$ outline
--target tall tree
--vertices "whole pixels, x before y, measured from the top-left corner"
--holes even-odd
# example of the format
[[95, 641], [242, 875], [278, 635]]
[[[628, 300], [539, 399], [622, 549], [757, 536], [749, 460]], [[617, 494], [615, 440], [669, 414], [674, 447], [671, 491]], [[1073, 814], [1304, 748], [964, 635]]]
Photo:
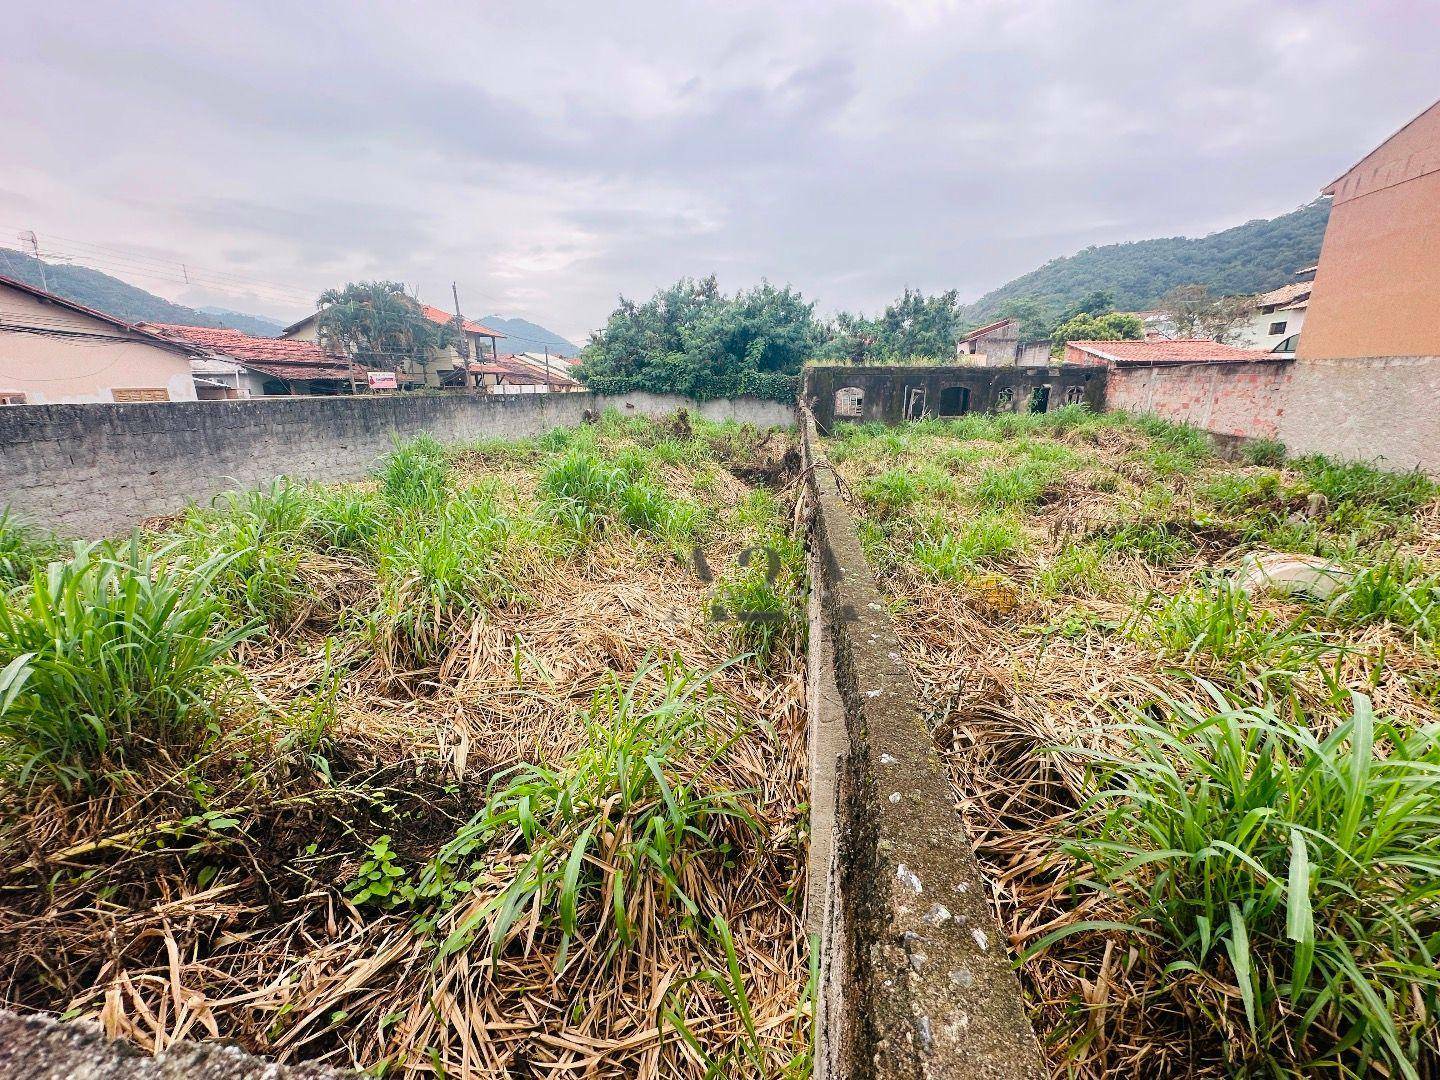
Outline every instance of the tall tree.
[[1042, 341], [1050, 337], [1055, 321], [1040, 300], [1028, 297], [1005, 300], [1000, 306], [998, 313], [1001, 318], [1013, 318], [1019, 322], [1019, 335], [1021, 340], [1027, 342]]
[[956, 290], [927, 297], [921, 292], [907, 287], [900, 298], [888, 306], [877, 321], [877, 350], [881, 359], [887, 362], [901, 362], [908, 359], [950, 359], [954, 357], [963, 325]]
[[1140, 318], [1130, 314], [1110, 312], [1098, 315], [1087, 313], [1078, 314], [1058, 326], [1052, 334], [1052, 355], [1062, 355], [1066, 342], [1075, 341], [1139, 340], [1144, 338], [1144, 328]]
[[421, 305], [406, 293], [404, 284], [387, 281], [350, 283], [340, 290], [328, 290], [318, 298], [318, 332], [329, 348], [342, 352], [370, 368], [427, 372], [439, 351], [463, 341], [463, 334], [454, 323], [436, 323], [426, 316]]
[[929, 361], [953, 359], [963, 326], [956, 292], [952, 291], [928, 297], [920, 291], [907, 288], [898, 299], [887, 305], [881, 315], [873, 319], [847, 312], [838, 313], [824, 328], [824, 341], [818, 355], [820, 359], [858, 363], [881, 363], [898, 364], [913, 360]]
[[641, 304], [622, 298], [603, 329], [593, 335], [581, 355], [580, 377], [593, 389], [603, 392], [642, 390], [678, 393], [704, 400], [746, 393], [785, 401], [794, 397], [800, 367], [815, 354], [824, 334], [813, 314], [814, 305], [788, 286], [780, 289], [768, 283], [728, 296], [721, 292], [714, 276], [698, 280], [683, 279]]
[[1233, 343], [1254, 308], [1254, 298], [1250, 296], [1214, 297], [1206, 285], [1200, 283], [1174, 287], [1162, 297], [1161, 307], [1168, 312], [1179, 336], [1190, 338], [1206, 338], [1225, 343]]

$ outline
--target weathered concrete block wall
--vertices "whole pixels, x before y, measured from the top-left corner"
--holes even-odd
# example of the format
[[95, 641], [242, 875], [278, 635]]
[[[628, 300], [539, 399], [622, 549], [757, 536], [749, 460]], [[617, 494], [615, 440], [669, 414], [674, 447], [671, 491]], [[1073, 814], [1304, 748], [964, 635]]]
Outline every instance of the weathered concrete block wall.
[[675, 396], [643, 393], [608, 396], [577, 394], [331, 397], [153, 404], [32, 406], [0, 409], [0, 507], [69, 535], [92, 538], [126, 531], [143, 518], [180, 510], [190, 501], [205, 501], [226, 488], [267, 482], [278, 476], [339, 481], [362, 479], [397, 440], [428, 432], [444, 442], [491, 436], [517, 439], [580, 423], [586, 410], [616, 409], [655, 417], [686, 407], [709, 419], [736, 419], [765, 426], [794, 424], [793, 409], [775, 402], [749, 398], [699, 403]]
[[1393, 470], [1417, 468], [1440, 477], [1440, 356], [1424, 356], [1334, 360], [1297, 360], [1292, 367], [1277, 435], [1294, 453], [1316, 452], [1343, 458], [1373, 461]]
[[1281, 419], [1286, 410], [1287, 389], [1293, 360], [1278, 360], [1274, 362], [1158, 365], [1153, 366], [1119, 365], [1110, 372], [1106, 387], [1105, 407], [1153, 414], [1174, 421], [1192, 424], [1218, 434], [1252, 437], [1277, 437]]
[[1194, 425], [1221, 436], [1280, 439], [1293, 453], [1321, 453], [1338, 458], [1369, 461], [1394, 470], [1418, 468], [1440, 476], [1440, 356], [1329, 360], [1281, 360], [1257, 362], [1139, 366], [1122, 364], [1110, 372], [1105, 395], [1106, 408], [1143, 412]]
[[805, 442], [814, 499], [821, 633], [810, 645], [830, 652], [838, 706], [821, 690], [819, 707], [843, 710], [844, 755], [837, 783], [812, 788], [812, 799], [831, 798], [837, 834], [821, 948], [825, 972], [818, 1076], [974, 1080], [1034, 1080], [1048, 1074], [1026, 1013], [1008, 947], [988, 903], [988, 886], [954, 806], [953, 790], [923, 717], [895, 627], [861, 550], [855, 525], [811, 428]]
[[[1106, 369], [1090, 365], [1067, 365], [987, 367], [958, 365], [926, 366], [823, 365], [806, 368], [802, 394], [822, 428], [828, 431], [837, 420], [895, 423], [914, 418], [905, 414], [913, 391], [923, 391], [924, 413], [930, 416], [953, 416], [971, 412], [1026, 409], [1033, 389], [1048, 387], [1048, 411], [1081, 401], [1098, 410], [1104, 402]], [[860, 416], [837, 415], [837, 392], [860, 391]]]
[[62, 1022], [43, 1016], [22, 1016], [0, 1008], [0, 1080], [341, 1080], [354, 1075], [311, 1064], [284, 1066], [249, 1054], [226, 1043], [181, 1041], [157, 1056], [152, 1056], [123, 1041], [110, 1041], [99, 1026], [81, 1022]]

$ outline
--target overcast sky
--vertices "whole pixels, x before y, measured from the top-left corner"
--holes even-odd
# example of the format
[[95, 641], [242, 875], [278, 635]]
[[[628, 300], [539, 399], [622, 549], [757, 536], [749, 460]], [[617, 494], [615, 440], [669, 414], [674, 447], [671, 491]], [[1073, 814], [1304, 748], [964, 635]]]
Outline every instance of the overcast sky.
[[768, 280], [797, 285], [823, 309], [878, 309], [907, 285], [973, 297], [1047, 260], [1091, 244], [1205, 232], [1295, 208], [1440, 94], [1440, 4], [1433, 0], [1225, 0], [795, 4], [362, 3], [131, 4], [4, 0], [7, 36], [0, 86], [5, 139], [0, 168], [0, 246], [19, 229], [37, 230], [42, 251], [68, 254], [173, 299], [296, 318], [322, 289], [353, 279], [400, 278], [445, 308], [455, 279], [467, 314], [522, 315], [578, 340], [603, 322], [618, 294], [641, 298], [681, 276], [716, 273], [727, 290]]

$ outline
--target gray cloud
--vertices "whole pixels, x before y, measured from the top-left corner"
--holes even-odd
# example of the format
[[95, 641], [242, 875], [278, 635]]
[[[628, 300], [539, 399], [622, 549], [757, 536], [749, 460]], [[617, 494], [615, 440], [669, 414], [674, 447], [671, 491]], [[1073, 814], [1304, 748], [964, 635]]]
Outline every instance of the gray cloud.
[[[726, 287], [790, 280], [828, 309], [877, 309], [906, 285], [976, 294], [1042, 262], [1092, 243], [1204, 232], [1295, 207], [1434, 98], [1433, 57], [1440, 52], [1440, 7], [1425, 0], [1183, 0], [1163, 7], [1138, 0], [901, 0], [779, 7], [759, 4], [476, 5], [458, 0], [412, 5], [158, 3], [105, 7], [3, 0], [12, 37], [0, 84], [7, 106], [7, 174], [0, 192], [0, 225], [36, 229], [52, 250], [84, 253], [125, 277], [125, 252], [144, 253], [151, 273], [135, 283], [172, 296], [293, 317], [322, 289], [356, 277], [404, 278], [438, 304], [457, 280], [468, 309], [526, 316], [576, 337], [602, 323], [618, 293], [641, 297], [679, 276], [717, 272]], [[154, 271], [168, 258], [210, 276], [188, 286]]]

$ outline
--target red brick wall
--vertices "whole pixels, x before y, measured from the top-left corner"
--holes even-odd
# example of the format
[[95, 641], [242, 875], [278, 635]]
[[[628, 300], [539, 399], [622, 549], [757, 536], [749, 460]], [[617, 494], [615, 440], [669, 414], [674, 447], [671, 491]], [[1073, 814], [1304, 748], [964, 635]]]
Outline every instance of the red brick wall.
[[1252, 437], [1276, 437], [1284, 411], [1292, 360], [1270, 362], [1190, 364], [1165, 366], [1111, 365], [1106, 395], [1106, 408], [1153, 414], [1171, 420], [1190, 423], [1216, 433]]

